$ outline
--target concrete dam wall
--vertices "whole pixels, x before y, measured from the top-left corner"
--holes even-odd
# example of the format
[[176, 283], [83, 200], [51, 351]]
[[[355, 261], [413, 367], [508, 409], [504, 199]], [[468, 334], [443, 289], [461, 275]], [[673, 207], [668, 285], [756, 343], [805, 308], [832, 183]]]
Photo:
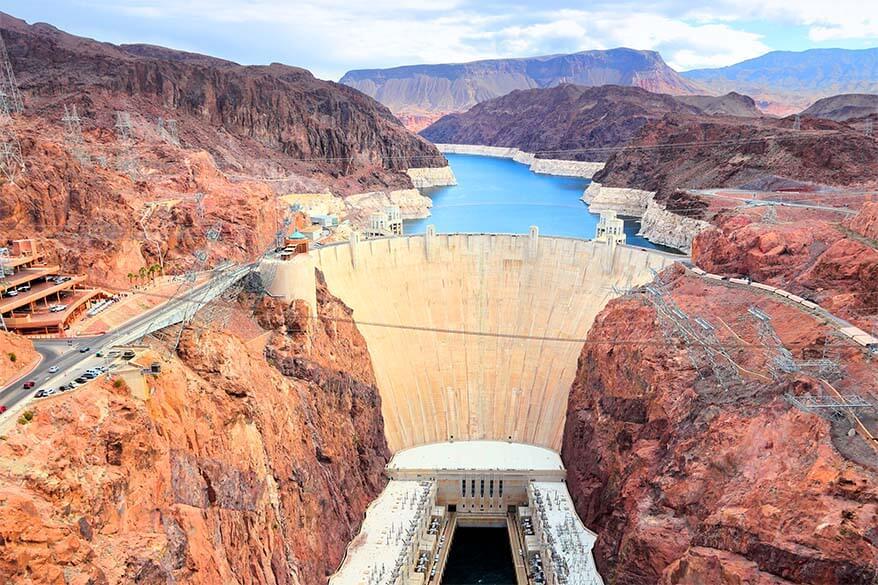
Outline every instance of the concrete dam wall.
[[328, 247], [310, 253], [332, 292], [348, 305], [369, 347], [382, 399], [387, 441], [394, 451], [418, 445], [453, 440], [507, 440], [560, 449], [568, 394], [584, 339], [597, 313], [616, 295], [612, 287], [634, 287], [652, 279], [652, 272], [673, 263], [673, 258], [657, 252], [574, 239], [507, 235], [434, 235], [426, 235], [365, 241]]

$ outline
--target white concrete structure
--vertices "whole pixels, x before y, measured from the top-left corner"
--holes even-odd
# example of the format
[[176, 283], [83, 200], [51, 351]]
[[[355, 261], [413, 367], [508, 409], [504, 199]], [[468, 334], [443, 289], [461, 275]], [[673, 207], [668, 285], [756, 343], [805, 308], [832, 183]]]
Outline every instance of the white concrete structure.
[[574, 376], [583, 341], [597, 313], [615, 296], [613, 287], [630, 288], [652, 280], [652, 270], [661, 270], [675, 261], [670, 255], [623, 246], [611, 250], [604, 244], [582, 240], [524, 235], [437, 235], [430, 229], [426, 235], [363, 241], [350, 245], [327, 246], [312, 252], [331, 292], [353, 309], [353, 316], [369, 347], [381, 397], [387, 438], [392, 451], [435, 442], [488, 439], [525, 443], [559, 449], [569, 388]]
[[[554, 577], [565, 574], [582, 578], [582, 585], [603, 585], [590, 553], [596, 537], [577, 518], [564, 480], [566, 473], [557, 452], [531, 445], [498, 441], [465, 441], [425, 445], [398, 452], [386, 467], [391, 482], [369, 510], [361, 532], [350, 544], [343, 566], [329, 582], [333, 585], [363, 585], [375, 583], [420, 584], [426, 573], [415, 571], [418, 550], [430, 560], [425, 565], [435, 577], [429, 583], [439, 583], [444, 562], [443, 542], [435, 538], [441, 532], [448, 536], [444, 544], [449, 546], [456, 526], [507, 527], [515, 561], [522, 569], [530, 555], [540, 555], [551, 585], [565, 583]], [[520, 511], [534, 520], [535, 534], [526, 537]], [[415, 501], [413, 486], [421, 486], [422, 493], [429, 493], [430, 500], [418, 499], [417, 513], [410, 508]], [[387, 538], [401, 534], [399, 526], [410, 526], [413, 540]], [[390, 574], [387, 568], [398, 559], [406, 563], [396, 574]], [[428, 524], [424, 519], [427, 515], [434, 517]], [[428, 526], [438, 527], [430, 532]]]
[[286, 261], [279, 258], [265, 258], [261, 261], [259, 270], [261, 274], [265, 276], [267, 292], [271, 296], [283, 299], [287, 302], [302, 300], [306, 302], [313, 316], [317, 315], [315, 265], [315, 258], [311, 254], [301, 253], [293, 256]]
[[373, 238], [403, 235], [403, 222], [401, 212], [399, 206], [393, 205], [389, 205], [382, 211], [375, 212], [370, 215], [368, 228], [365, 233], [367, 237]]
[[543, 565], [546, 570], [546, 585], [572, 584], [585, 585], [603, 585], [603, 581], [594, 563], [592, 550], [597, 537], [594, 533], [586, 529], [577, 515], [571, 498], [565, 484], [558, 482], [532, 482], [529, 488], [529, 505], [537, 538], [542, 544], [544, 552]]
[[359, 533], [349, 545], [342, 567], [329, 580], [330, 585], [406, 585], [424, 582], [413, 574], [412, 566], [421, 542], [426, 538], [426, 528], [431, 516], [435, 499], [435, 484], [427, 481], [391, 481], [369, 507]]
[[388, 472], [419, 470], [449, 470], [453, 469], [476, 470], [510, 470], [559, 471], [564, 469], [559, 454], [549, 449], [532, 445], [499, 441], [465, 441], [429, 444], [400, 451], [395, 454], [387, 466]]
[[615, 211], [609, 211], [601, 212], [599, 221], [596, 227], [595, 241], [617, 244], [626, 244], [626, 236], [624, 230], [624, 221], [618, 218]]

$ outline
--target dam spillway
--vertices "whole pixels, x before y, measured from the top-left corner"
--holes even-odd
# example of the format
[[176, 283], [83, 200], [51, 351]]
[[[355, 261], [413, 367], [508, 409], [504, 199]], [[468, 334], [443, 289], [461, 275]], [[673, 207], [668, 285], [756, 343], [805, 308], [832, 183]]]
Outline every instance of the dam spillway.
[[674, 257], [660, 252], [577, 239], [531, 235], [469, 234], [436, 235], [429, 230], [425, 235], [363, 241], [324, 247], [309, 254], [325, 278], [330, 291], [353, 309], [353, 317], [368, 346], [380, 392], [388, 444], [394, 452], [418, 445], [459, 440], [503, 440], [560, 449], [568, 395], [584, 339], [597, 313], [622, 289], [641, 285], [652, 279], [654, 272], [674, 262]]

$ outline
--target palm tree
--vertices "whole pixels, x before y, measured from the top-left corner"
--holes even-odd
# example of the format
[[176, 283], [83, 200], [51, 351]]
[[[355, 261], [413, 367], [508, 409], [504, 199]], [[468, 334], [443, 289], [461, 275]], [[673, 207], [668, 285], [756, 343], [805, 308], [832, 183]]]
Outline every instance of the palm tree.
[[129, 280], [129, 284], [133, 284], [133, 282], [136, 277], [136, 276], [133, 272], [129, 272], [127, 275], [127, 277]]
[[161, 275], [161, 266], [158, 264], [153, 264], [151, 268], [154, 270], [154, 274], [159, 275]]
[[151, 283], [154, 282], [154, 273], [155, 275], [154, 265], [149, 265], [147, 268], [147, 275]]
[[147, 270], [146, 267], [141, 267], [139, 271], [139, 276], [142, 283], [145, 279], [147, 274]]

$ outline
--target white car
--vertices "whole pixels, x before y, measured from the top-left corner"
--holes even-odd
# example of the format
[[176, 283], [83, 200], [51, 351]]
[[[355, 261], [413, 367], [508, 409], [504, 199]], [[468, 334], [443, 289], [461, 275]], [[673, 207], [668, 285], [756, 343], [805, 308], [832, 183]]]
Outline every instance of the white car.
[[49, 373], [53, 374], [58, 372], [59, 371], [59, 367], [57, 366], [51, 366], [48, 370]]
[[17, 296], [18, 295], [18, 291], [16, 290], [10, 290], [6, 292], [6, 296], [11, 297]]

